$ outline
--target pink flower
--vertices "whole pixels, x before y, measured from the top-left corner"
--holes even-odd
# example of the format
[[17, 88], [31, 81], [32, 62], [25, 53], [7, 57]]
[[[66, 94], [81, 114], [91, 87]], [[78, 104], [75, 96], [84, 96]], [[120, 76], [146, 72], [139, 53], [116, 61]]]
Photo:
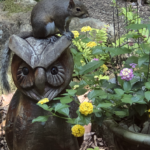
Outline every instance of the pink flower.
[[93, 59], [91, 60], [93, 61], [99, 61], [99, 59], [95, 58]]
[[132, 63], [129, 65], [133, 68], [135, 68], [137, 64], [133, 63]]
[[122, 79], [128, 81], [132, 80], [132, 79], [134, 75], [133, 74], [133, 70], [128, 68], [124, 68], [124, 69], [120, 71], [121, 80]]

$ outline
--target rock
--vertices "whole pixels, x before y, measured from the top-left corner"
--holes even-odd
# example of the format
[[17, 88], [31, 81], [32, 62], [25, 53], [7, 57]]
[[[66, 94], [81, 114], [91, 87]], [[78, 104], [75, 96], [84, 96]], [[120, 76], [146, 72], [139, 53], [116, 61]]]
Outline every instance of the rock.
[[[88, 17], [88, 18], [81, 19], [79, 18], [73, 18], [71, 21], [70, 25], [70, 29], [71, 31], [74, 30], [81, 31], [81, 28], [84, 26], [89, 26], [93, 28], [99, 29], [103, 27], [105, 27], [103, 26], [107, 24], [106, 23], [101, 21], [100, 20]], [[108, 36], [111, 42], [112, 41], [114, 40], [114, 32], [113, 25], [110, 25], [110, 27], [108, 27]]]
[[128, 129], [128, 126], [124, 123], [120, 122], [122, 123], [119, 123], [120, 126], [125, 129]]
[[128, 128], [129, 130], [130, 131], [139, 133], [141, 130], [142, 129], [135, 124], [132, 125]]
[[141, 133], [146, 134], [150, 134], [150, 122], [148, 121], [147, 121], [143, 124], [143, 128], [141, 132]]

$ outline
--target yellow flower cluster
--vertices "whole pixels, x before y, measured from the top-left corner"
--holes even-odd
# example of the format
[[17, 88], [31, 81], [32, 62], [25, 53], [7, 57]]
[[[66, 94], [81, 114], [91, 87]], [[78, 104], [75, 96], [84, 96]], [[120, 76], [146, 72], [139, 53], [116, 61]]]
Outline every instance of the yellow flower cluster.
[[39, 104], [43, 104], [49, 102], [48, 98], [45, 98], [43, 99], [38, 102]]
[[108, 68], [104, 63], [101, 67], [103, 70], [103, 72], [105, 72], [109, 69]]
[[98, 76], [94, 76], [95, 79], [103, 80], [101, 79], [109, 80], [109, 76], [104, 76], [100, 75]]
[[83, 126], [79, 125], [74, 125], [76, 126], [73, 126], [71, 130], [72, 130], [72, 134], [76, 137], [82, 137], [84, 135], [85, 129]]
[[90, 42], [86, 44], [86, 46], [91, 48], [97, 46], [97, 43], [95, 42]]
[[93, 29], [89, 26], [85, 26], [81, 28], [81, 32], [85, 32], [90, 31]]
[[89, 114], [91, 114], [93, 111], [93, 107], [92, 103], [86, 102], [84, 102], [80, 104], [79, 109], [79, 110], [81, 113], [82, 114], [86, 116]]
[[74, 33], [74, 38], [80, 37], [79, 36], [79, 32], [77, 31], [72, 31], [73, 35]]

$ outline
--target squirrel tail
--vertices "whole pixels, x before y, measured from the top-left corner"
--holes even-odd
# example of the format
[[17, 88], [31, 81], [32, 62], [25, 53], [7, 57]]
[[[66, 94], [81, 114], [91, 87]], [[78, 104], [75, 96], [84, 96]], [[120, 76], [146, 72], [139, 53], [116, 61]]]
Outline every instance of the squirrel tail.
[[10, 91], [10, 86], [8, 81], [7, 72], [9, 65], [9, 63], [11, 52], [9, 49], [8, 44], [9, 41], [7, 40], [5, 44], [4, 48], [1, 55], [1, 64], [0, 75], [1, 87], [8, 92]]
[[[1, 68], [0, 66], [0, 80], [1, 86], [5, 91], [10, 92], [10, 86], [8, 80], [7, 72], [9, 67], [10, 58], [11, 54], [11, 50], [9, 48], [8, 43], [9, 45], [9, 40], [7, 40], [5, 44], [3, 51], [2, 49], [0, 64]], [[17, 35], [18, 36], [21, 38], [26, 39], [24, 38], [32, 37], [33, 35], [32, 31], [30, 32], [22, 32]]]

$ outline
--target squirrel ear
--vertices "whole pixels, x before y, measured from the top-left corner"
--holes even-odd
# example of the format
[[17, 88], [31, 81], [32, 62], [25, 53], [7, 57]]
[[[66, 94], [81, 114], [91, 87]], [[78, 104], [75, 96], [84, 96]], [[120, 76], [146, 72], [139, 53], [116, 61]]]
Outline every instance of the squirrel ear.
[[70, 0], [69, 3], [68, 9], [69, 8], [71, 9], [75, 7], [75, 4], [73, 0]]

